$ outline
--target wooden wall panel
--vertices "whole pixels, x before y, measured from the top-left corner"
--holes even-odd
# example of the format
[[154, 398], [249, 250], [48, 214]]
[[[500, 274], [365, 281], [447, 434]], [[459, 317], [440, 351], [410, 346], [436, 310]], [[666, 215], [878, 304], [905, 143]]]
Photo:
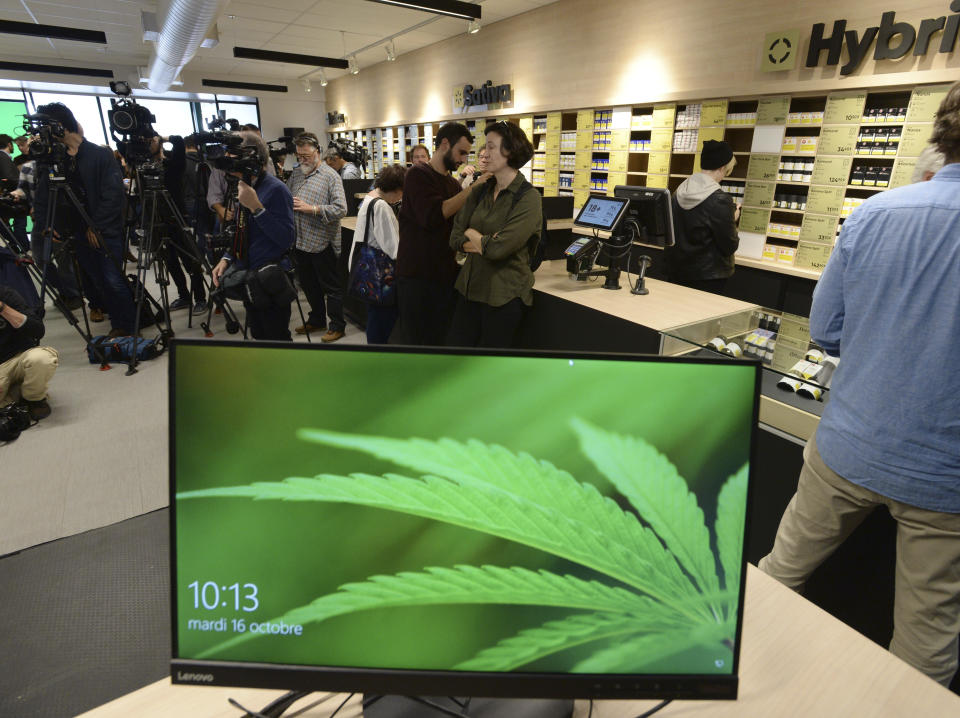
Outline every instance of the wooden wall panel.
[[[953, 81], [960, 77], [960, 51], [939, 55], [939, 32], [926, 57], [907, 56], [899, 61], [873, 61], [872, 52], [853, 75], [840, 76], [839, 66], [804, 68], [812, 24], [824, 22], [829, 36], [835, 19], [847, 19], [847, 29], [859, 32], [879, 24], [883, 11], [897, 10], [897, 19], [919, 26], [921, 19], [952, 15], [949, 1], [797, 0], [793, 2], [746, 0], [601, 0], [563, 0], [485, 27], [476, 35], [461, 35], [362, 70], [359, 74], [332, 80], [326, 89], [327, 107], [344, 113], [351, 128], [453, 118], [452, 88], [465, 83], [479, 85], [487, 80], [514, 85], [515, 106], [508, 114], [650, 102], [779, 93], [821, 92], [841, 88], [891, 86]], [[795, 71], [765, 74], [759, 70], [763, 41], [768, 32], [799, 29], [802, 41]]]

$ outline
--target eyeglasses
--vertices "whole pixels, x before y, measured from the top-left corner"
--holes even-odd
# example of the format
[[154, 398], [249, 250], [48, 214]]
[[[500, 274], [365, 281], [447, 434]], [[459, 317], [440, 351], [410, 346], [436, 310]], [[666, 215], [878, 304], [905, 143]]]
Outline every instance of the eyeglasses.
[[316, 150], [313, 150], [308, 153], [299, 153], [301, 152], [296, 153], [296, 157], [301, 160], [310, 159], [316, 154]]

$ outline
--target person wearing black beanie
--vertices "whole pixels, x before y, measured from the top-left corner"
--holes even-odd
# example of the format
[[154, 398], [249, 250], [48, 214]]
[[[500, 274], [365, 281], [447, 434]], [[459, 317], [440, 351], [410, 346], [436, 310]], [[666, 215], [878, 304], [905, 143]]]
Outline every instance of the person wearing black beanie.
[[702, 149], [700, 161], [701, 170], [684, 181], [674, 193], [672, 203], [676, 244], [665, 251], [669, 281], [716, 294], [721, 293], [728, 279], [734, 272], [734, 256], [739, 244], [737, 225], [740, 210], [729, 195], [721, 189], [719, 182], [731, 173], [736, 163], [732, 148], [723, 141], [707, 140]]

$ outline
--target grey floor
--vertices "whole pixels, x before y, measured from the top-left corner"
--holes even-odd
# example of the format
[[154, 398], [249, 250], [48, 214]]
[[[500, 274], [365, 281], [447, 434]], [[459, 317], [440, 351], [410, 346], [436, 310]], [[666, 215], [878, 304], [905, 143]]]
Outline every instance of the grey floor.
[[[88, 362], [84, 342], [56, 310], [47, 309], [45, 343], [60, 353], [60, 366], [50, 388], [51, 416], [25, 431], [17, 440], [0, 445], [0, 694], [0, 718], [56, 718], [72, 716], [168, 675], [169, 639], [167, 355], [140, 365], [139, 373], [127, 377], [122, 363], [105, 372]], [[186, 311], [172, 314], [177, 337], [202, 338], [197, 317], [190, 330]], [[225, 333], [222, 317], [213, 317], [214, 341], [241, 337]], [[343, 343], [366, 343], [362, 330], [349, 324]], [[93, 334], [107, 333], [108, 324], [97, 324]], [[301, 324], [295, 305], [290, 327]], [[242, 307], [236, 306], [242, 322]]]

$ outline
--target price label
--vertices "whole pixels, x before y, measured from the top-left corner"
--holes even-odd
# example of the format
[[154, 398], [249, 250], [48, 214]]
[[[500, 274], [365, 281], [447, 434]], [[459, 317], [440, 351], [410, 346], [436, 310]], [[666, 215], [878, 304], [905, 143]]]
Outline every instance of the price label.
[[610, 152], [609, 161], [609, 171], [611, 172], [626, 173], [628, 166], [628, 153], [620, 151]]
[[627, 175], [626, 172], [610, 172], [608, 175], [608, 183], [607, 185], [608, 189], [607, 194], [613, 197], [616, 186], [623, 185], [628, 185]]
[[781, 125], [785, 124], [789, 110], [790, 97], [775, 97], [773, 98], [763, 98], [759, 100], [758, 105], [756, 125]]
[[550, 197], [554, 197], [558, 196], [558, 186], [545, 185], [544, 190], [544, 196]]
[[822, 124], [860, 124], [866, 99], [866, 92], [855, 92], [853, 93], [835, 93], [828, 96]]
[[900, 157], [896, 161], [892, 171], [890, 183], [891, 188], [912, 184], [912, 177], [918, 161], [917, 158]]
[[838, 218], [834, 216], [811, 214], [807, 213], [803, 217], [800, 234], [799, 241], [820, 244], [826, 244], [831, 246], [834, 244], [838, 222]]
[[555, 169], [559, 168], [559, 152], [548, 152], [545, 156], [545, 169]]
[[744, 207], [741, 213], [739, 227], [739, 232], [749, 232], [766, 235], [771, 213], [769, 210]]
[[669, 174], [671, 155], [667, 152], [651, 152], [649, 155], [647, 171], [653, 174]]
[[771, 365], [776, 370], [786, 374], [799, 361], [804, 359], [809, 343], [802, 346], [790, 340], [784, 340], [778, 337]]
[[[807, 269], [822, 272], [826, 266], [832, 251], [832, 245], [799, 242], [794, 266], [798, 268]], [[778, 338], [778, 347], [781, 342]]]
[[587, 130], [592, 131], [594, 126], [594, 118], [595, 114], [594, 110], [590, 109], [588, 110], [580, 110], [577, 114], [577, 130], [582, 131]]
[[745, 207], [752, 207], [768, 209], [772, 207], [774, 193], [776, 186], [774, 183], [768, 183], [748, 181], [745, 187], [743, 203]]
[[667, 188], [668, 186], [668, 175], [664, 174], [649, 174], [647, 177], [646, 186], [650, 187]]
[[847, 186], [853, 161], [852, 157], [830, 156], [818, 156], [815, 161], [811, 179], [812, 184]]
[[673, 135], [673, 129], [653, 129], [651, 133], [650, 152], [670, 152], [672, 149]]
[[559, 151], [560, 145], [560, 132], [547, 132], [546, 139], [546, 149], [548, 152], [553, 151]]
[[576, 148], [578, 151], [583, 150], [591, 150], [593, 146], [593, 130], [585, 131], [577, 131], [576, 138]]
[[818, 154], [827, 155], [852, 155], [855, 150], [859, 128], [855, 125], [835, 126], [824, 126], [821, 131], [818, 146]]
[[898, 150], [898, 156], [905, 157], [903, 156], [914, 157], [919, 156], [928, 144], [932, 129], [932, 125], [908, 125], [903, 126], [902, 137]]
[[545, 170], [544, 177], [544, 182], [545, 186], [559, 186], [559, 170], [554, 168]]
[[700, 127], [713, 127], [718, 126], [722, 127], [725, 123], [727, 111], [728, 102], [725, 98], [721, 100], [714, 100], [702, 103], [701, 114]]
[[803, 316], [787, 313], [781, 314], [781, 324], [777, 339], [783, 338], [806, 350], [810, 342], [810, 322], [808, 318]]
[[533, 116], [520, 117], [519, 124], [520, 128], [524, 131], [528, 138], [532, 138], [533, 132]]
[[562, 117], [560, 112], [552, 112], [547, 114], [547, 119], [546, 128], [548, 133], [553, 132], [560, 132], [562, 124]]
[[747, 171], [747, 179], [767, 181], [776, 181], [780, 158], [779, 154], [759, 154], [751, 154]]
[[590, 181], [591, 177], [589, 172], [581, 171], [574, 172], [573, 189], [586, 190], [590, 190]]
[[590, 170], [592, 163], [592, 152], [588, 151], [577, 151], [575, 157], [575, 169], [580, 170]]
[[951, 85], [942, 85], [930, 87], [919, 87], [915, 88], [909, 101], [906, 120], [910, 122], [933, 122], [937, 111]]
[[630, 129], [618, 129], [612, 131], [610, 150], [615, 151], [629, 151], [630, 133]]
[[653, 122], [652, 126], [655, 128], [668, 128], [673, 129], [675, 123], [676, 105], [672, 103], [664, 104], [655, 105], [653, 111]]
[[845, 191], [843, 187], [817, 186], [811, 186], [808, 193], [806, 209], [806, 213], [811, 213], [827, 215], [839, 215], [842, 208]]

